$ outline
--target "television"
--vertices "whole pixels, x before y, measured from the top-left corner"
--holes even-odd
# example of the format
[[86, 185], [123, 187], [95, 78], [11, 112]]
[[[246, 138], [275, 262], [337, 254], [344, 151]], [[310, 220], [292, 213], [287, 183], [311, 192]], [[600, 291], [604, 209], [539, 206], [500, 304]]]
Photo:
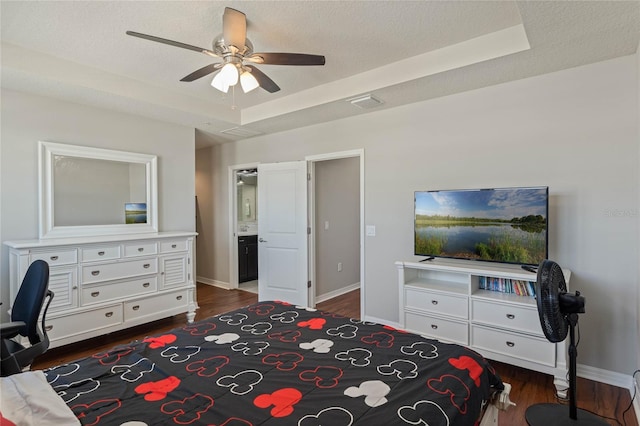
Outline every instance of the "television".
[[507, 188], [454, 190], [415, 191], [414, 196], [414, 254], [418, 256], [453, 258], [535, 266], [548, 257], [548, 187]]

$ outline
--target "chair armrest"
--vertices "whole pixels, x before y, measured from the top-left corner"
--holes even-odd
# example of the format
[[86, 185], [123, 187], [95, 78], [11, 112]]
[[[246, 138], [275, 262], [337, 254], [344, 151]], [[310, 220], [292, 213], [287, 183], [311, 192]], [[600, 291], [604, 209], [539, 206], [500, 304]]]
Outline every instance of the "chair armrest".
[[7, 339], [15, 337], [19, 332], [21, 328], [26, 326], [26, 323], [21, 321], [12, 321], [14, 322], [2, 323], [0, 325], [0, 338]]

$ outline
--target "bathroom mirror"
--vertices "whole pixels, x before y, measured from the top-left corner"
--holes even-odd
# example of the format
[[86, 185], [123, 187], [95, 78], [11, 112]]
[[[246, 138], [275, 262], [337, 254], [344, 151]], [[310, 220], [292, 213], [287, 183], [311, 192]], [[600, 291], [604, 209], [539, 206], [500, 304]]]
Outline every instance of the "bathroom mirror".
[[39, 141], [39, 189], [40, 193], [39, 220], [39, 235], [41, 239], [101, 235], [112, 235], [157, 232], [157, 156], [151, 155]]
[[258, 174], [257, 169], [249, 169], [247, 170], [240, 170], [236, 172], [237, 196], [237, 219], [238, 223], [245, 222], [256, 222], [256, 207]]

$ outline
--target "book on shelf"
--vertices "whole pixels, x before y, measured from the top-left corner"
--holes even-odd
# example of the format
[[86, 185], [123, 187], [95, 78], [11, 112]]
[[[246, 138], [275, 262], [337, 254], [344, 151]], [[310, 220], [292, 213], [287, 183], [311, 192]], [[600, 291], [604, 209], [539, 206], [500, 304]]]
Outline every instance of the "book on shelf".
[[535, 297], [535, 282], [530, 281], [518, 280], [507, 278], [503, 278], [483, 276], [479, 276], [479, 289], [499, 292], [511, 294], [515, 294], [519, 296], [524, 296]]

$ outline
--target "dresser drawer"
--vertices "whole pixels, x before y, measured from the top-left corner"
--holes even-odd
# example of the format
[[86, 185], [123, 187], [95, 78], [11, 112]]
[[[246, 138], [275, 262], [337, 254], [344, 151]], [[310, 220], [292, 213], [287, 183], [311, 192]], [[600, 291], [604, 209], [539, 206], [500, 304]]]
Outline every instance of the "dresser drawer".
[[536, 334], [542, 337], [543, 335], [537, 309], [499, 303], [495, 303], [482, 300], [471, 299], [471, 309], [472, 321], [483, 323], [489, 325], [495, 325], [499, 327], [512, 329]]
[[77, 253], [77, 249], [57, 249], [59, 250], [43, 251], [35, 251], [30, 254], [30, 262], [37, 260], [43, 260], [47, 262], [50, 267], [60, 265], [64, 265], [75, 264], [78, 260]]
[[405, 290], [405, 308], [413, 310], [417, 310], [432, 313], [458, 317], [462, 319], [468, 319], [468, 298], [465, 296], [457, 296], [408, 287]]
[[89, 262], [105, 260], [111, 260], [120, 258], [121, 255], [120, 250], [120, 245], [114, 246], [97, 247], [81, 248], [81, 258], [83, 262]]
[[131, 277], [135, 276], [155, 274], [158, 272], [158, 262], [156, 257], [151, 259], [138, 260], [83, 266], [82, 271], [82, 280], [83, 284]]
[[45, 322], [49, 338], [53, 342], [56, 340], [65, 338], [94, 331], [99, 329], [121, 324], [123, 320], [122, 304], [112, 305], [113, 306], [102, 307], [94, 310], [53, 318], [47, 318]]
[[157, 291], [157, 276], [152, 276], [138, 279], [106, 284], [87, 287], [83, 287], [82, 292], [82, 301], [83, 305], [89, 305], [95, 303], [100, 303], [115, 299], [149, 293], [153, 293]]
[[164, 241], [160, 243], [160, 253], [169, 253], [181, 251], [187, 251], [187, 240], [174, 240], [172, 241]]
[[143, 299], [124, 303], [124, 318], [125, 322], [151, 315], [157, 315], [165, 311], [172, 311], [187, 307], [188, 303], [188, 292], [185, 290], [177, 292], [173, 292], [150, 297]]
[[124, 257], [133, 257], [150, 255], [157, 254], [158, 250], [157, 242], [140, 242], [138, 243], [132, 243], [124, 245]]
[[405, 315], [405, 330], [426, 336], [430, 336], [440, 340], [448, 341], [458, 343], [464, 345], [468, 345], [469, 341], [468, 332], [468, 327], [467, 323], [444, 319], [437, 317], [406, 312]]
[[555, 345], [542, 338], [513, 333], [502, 330], [488, 328], [476, 325], [471, 325], [471, 346], [517, 358], [555, 367], [555, 356], [556, 350]]

